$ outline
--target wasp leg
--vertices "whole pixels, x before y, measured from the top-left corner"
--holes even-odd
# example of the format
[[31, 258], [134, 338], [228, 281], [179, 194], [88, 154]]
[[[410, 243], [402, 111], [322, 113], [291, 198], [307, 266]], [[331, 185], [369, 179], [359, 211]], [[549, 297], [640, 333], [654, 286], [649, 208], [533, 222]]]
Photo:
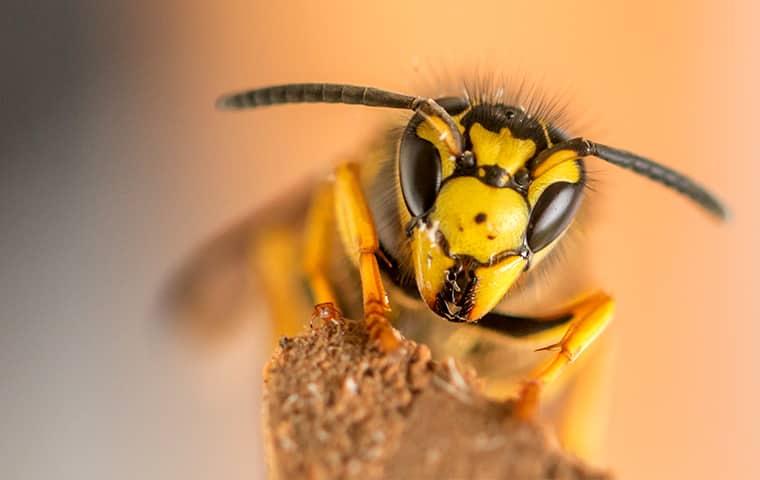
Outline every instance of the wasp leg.
[[557, 343], [546, 347], [540, 350], [558, 350], [556, 356], [545, 366], [536, 372], [522, 387], [516, 405], [516, 413], [518, 417], [525, 419], [534, 418], [538, 410], [540, 393], [545, 386], [557, 379], [566, 367], [580, 356], [587, 347], [593, 342], [609, 323], [612, 318], [614, 310], [614, 300], [603, 292], [597, 292], [579, 301], [569, 309], [572, 318], [561, 340]]
[[327, 274], [329, 255], [332, 240], [330, 228], [334, 223], [333, 192], [332, 185], [326, 184], [317, 189], [312, 199], [307, 215], [304, 236], [304, 257], [302, 265], [315, 305], [332, 304], [335, 308], [339, 308], [336, 296]]
[[[274, 334], [276, 339], [285, 336], [292, 336], [298, 333], [304, 325], [299, 319], [306, 318], [304, 307], [308, 296], [314, 306], [312, 318], [328, 315], [340, 317], [338, 301], [328, 275], [330, 252], [333, 242], [331, 229], [335, 223], [333, 185], [326, 182], [315, 190], [310, 200], [305, 221], [305, 227], [299, 240], [297, 231], [284, 227], [274, 227], [258, 235], [253, 245], [253, 263], [258, 274], [273, 317]], [[298, 276], [284, 267], [303, 254], [302, 269], [310, 295], [301, 295], [302, 287]]]
[[565, 450], [598, 466], [603, 466], [605, 458], [604, 451], [606, 431], [610, 410], [612, 371], [612, 343], [610, 335], [606, 335], [591, 346], [573, 369], [573, 377], [566, 386], [554, 418], [559, 439]]
[[292, 336], [298, 333], [304, 325], [300, 320], [306, 317], [307, 305], [306, 295], [299, 295], [300, 289], [297, 275], [282, 265], [288, 265], [299, 253], [297, 231], [284, 227], [275, 227], [270, 229], [265, 229], [254, 239], [251, 250], [251, 263], [254, 270], [258, 274], [265, 299], [272, 317], [273, 337], [276, 341], [283, 336]]
[[365, 322], [372, 340], [377, 341], [381, 349], [386, 352], [394, 350], [399, 344], [399, 335], [392, 327], [386, 315], [390, 310], [388, 297], [383, 284], [376, 256], [379, 246], [373, 219], [358, 178], [357, 167], [353, 164], [344, 164], [336, 169], [334, 191], [335, 212], [341, 237], [347, 253], [358, 266], [362, 285], [362, 297]]

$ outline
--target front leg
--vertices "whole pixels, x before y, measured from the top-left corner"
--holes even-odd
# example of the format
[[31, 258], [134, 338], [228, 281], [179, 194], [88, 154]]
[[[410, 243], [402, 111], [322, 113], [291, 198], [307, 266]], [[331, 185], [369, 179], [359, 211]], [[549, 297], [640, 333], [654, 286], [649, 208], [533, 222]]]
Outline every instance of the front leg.
[[394, 350], [399, 346], [400, 336], [391, 325], [387, 317], [390, 308], [387, 294], [384, 288], [376, 255], [379, 245], [373, 218], [360, 184], [357, 172], [357, 166], [349, 163], [340, 166], [336, 169], [334, 198], [337, 223], [346, 252], [358, 267], [361, 279], [364, 317], [371, 339], [377, 342], [382, 350], [388, 352]]
[[516, 413], [520, 418], [527, 419], [534, 418], [538, 410], [540, 393], [545, 386], [555, 380], [569, 364], [573, 362], [602, 332], [611, 321], [614, 311], [614, 300], [603, 292], [598, 292], [584, 298], [570, 307], [569, 312], [572, 316], [565, 333], [558, 343], [543, 348], [540, 350], [558, 350], [557, 354], [550, 362], [535, 373], [523, 384], [516, 406]]

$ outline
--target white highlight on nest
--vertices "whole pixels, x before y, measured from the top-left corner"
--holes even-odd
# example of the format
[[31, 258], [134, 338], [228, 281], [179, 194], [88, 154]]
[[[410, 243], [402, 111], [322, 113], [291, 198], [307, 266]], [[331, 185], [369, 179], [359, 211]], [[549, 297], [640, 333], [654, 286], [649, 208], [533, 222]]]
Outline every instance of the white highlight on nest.
[[344, 389], [354, 395], [356, 395], [358, 391], [358, 386], [356, 382], [353, 377], [349, 376], [344, 381], [343, 385]]

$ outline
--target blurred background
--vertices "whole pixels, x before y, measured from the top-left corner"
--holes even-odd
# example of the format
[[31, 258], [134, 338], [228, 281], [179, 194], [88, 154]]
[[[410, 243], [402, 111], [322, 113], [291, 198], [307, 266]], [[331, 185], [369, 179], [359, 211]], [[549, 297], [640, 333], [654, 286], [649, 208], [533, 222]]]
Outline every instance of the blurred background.
[[756, 275], [760, 268], [759, 162], [754, 140], [760, 101], [759, 8], [756, 2], [681, 1], [469, 2], [454, 4], [390, 1], [361, 6], [356, 2], [165, 1], [161, 2], [28, 2], [5, 0], [0, 26], [0, 477], [10, 479], [64, 478], [247, 479], [263, 477], [259, 414], [260, 372], [266, 356], [265, 325], [252, 325], [223, 348], [201, 353], [185, 346], [151, 318], [156, 294], [169, 272], [202, 241], [301, 179], [328, 170], [340, 154], [353, 151], [376, 127], [396, 114], [339, 106], [285, 107], [251, 115], [214, 112], [213, 101], [219, 93], [244, 87], [296, 81], [352, 82], [416, 93], [442, 74], [517, 73], [563, 95], [583, 134], [654, 157], [697, 178], [721, 194], [735, 215], [730, 224], [717, 224], [676, 195], [625, 172], [596, 163], [599, 213], [589, 242], [596, 253], [593, 269], [619, 301], [609, 463], [621, 478], [757, 478], [759, 381], [757, 343], [760, 315]]

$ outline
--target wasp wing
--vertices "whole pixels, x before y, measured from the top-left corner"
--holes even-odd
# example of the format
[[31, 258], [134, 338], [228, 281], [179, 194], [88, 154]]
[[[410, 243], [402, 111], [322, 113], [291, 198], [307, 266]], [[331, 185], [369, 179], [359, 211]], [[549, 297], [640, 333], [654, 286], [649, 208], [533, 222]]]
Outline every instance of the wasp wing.
[[[252, 316], [254, 307], [258, 308], [262, 305], [257, 300], [258, 284], [252, 260], [257, 239], [262, 235], [277, 229], [288, 229], [295, 233], [300, 231], [311, 188], [299, 188], [296, 193], [289, 191], [281, 197], [248, 215], [223, 231], [200, 245], [169, 278], [161, 292], [159, 301], [162, 315], [172, 323], [204, 338], [218, 337], [235, 330], [244, 320]], [[282, 267], [295, 269], [291, 263]]]

